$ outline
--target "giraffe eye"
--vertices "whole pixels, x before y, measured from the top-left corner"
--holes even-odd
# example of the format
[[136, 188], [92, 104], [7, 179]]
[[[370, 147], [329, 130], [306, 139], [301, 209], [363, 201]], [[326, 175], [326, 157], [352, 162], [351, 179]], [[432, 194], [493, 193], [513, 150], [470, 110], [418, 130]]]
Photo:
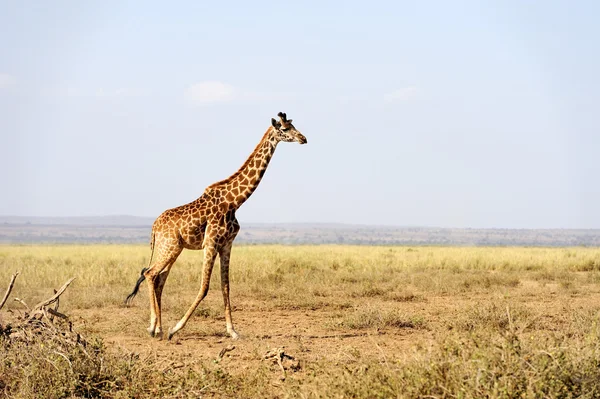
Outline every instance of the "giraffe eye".
[[286, 131], [290, 129], [286, 128], [283, 128], [282, 126], [281, 130], [285, 132]]

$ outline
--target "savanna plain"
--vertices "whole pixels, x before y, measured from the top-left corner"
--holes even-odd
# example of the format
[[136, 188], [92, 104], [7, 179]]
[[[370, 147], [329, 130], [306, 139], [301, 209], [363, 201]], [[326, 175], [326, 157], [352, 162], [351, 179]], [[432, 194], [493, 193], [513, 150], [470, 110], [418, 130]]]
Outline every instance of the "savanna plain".
[[[209, 293], [185, 328], [169, 342], [148, 337], [149, 307], [145, 283], [130, 307], [123, 304], [150, 255], [149, 246], [127, 245], [30, 246], [0, 245], [0, 294], [15, 271], [20, 271], [9, 301], [0, 312], [0, 325], [16, 324], [27, 310], [15, 297], [30, 305], [44, 299], [71, 277], [76, 278], [60, 298], [60, 309], [89, 344], [84, 354], [76, 348], [69, 352], [44, 339], [20, 343], [0, 336], [0, 398], [59, 398], [82, 397], [131, 398], [253, 397], [304, 398], [600, 398], [600, 248], [289, 246], [233, 246], [230, 275], [234, 326], [242, 338], [233, 342], [226, 334], [217, 260]], [[163, 327], [172, 327], [190, 306], [201, 284], [202, 252], [184, 251], [171, 271], [163, 295]], [[294, 359], [284, 359], [285, 375], [276, 362], [264, 359], [264, 354], [279, 347]], [[219, 358], [222, 349], [231, 349]]]

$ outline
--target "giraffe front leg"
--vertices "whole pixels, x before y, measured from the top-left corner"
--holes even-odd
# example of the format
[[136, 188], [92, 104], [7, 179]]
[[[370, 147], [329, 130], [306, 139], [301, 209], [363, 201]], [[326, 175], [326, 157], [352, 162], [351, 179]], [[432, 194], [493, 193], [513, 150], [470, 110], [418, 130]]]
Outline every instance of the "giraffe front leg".
[[195, 300], [184, 316], [182, 318], [174, 327], [169, 330], [168, 335], [169, 341], [174, 335], [176, 333], [183, 328], [199, 304], [204, 298], [208, 292], [212, 271], [217, 253], [213, 242], [204, 247], [203, 275], [201, 288]]
[[226, 324], [227, 333], [235, 340], [239, 338], [238, 334], [235, 330], [233, 326], [231, 312], [229, 277], [229, 270], [230, 256], [232, 247], [232, 243], [229, 243], [221, 250], [220, 255], [221, 281], [221, 287], [223, 296]]

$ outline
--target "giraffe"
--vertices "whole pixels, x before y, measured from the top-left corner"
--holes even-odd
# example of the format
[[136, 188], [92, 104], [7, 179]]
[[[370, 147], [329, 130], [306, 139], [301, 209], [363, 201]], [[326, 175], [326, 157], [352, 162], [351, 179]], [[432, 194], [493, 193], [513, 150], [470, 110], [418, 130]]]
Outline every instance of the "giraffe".
[[150, 303], [150, 325], [148, 329], [150, 336], [162, 339], [163, 335], [161, 320], [161, 297], [166, 280], [173, 265], [183, 249], [204, 250], [201, 288], [195, 300], [182, 318], [168, 333], [169, 340], [184, 327], [199, 304], [207, 296], [212, 270], [218, 254], [220, 260], [221, 288], [223, 297], [227, 332], [233, 340], [239, 337], [233, 326], [231, 312], [229, 277], [229, 267], [232, 245], [240, 227], [235, 215], [236, 210], [250, 197], [260, 183], [279, 142], [297, 142], [301, 144], [307, 144], [307, 138], [299, 132], [283, 112], [278, 112], [279, 121], [271, 118], [271, 125], [267, 130], [259, 143], [240, 169], [228, 178], [208, 186], [199, 198], [187, 204], [164, 211], [153, 223], [151, 237], [151, 255], [148, 267], [143, 268], [132, 292], [125, 301], [128, 306], [137, 293], [142, 282], [147, 280]]

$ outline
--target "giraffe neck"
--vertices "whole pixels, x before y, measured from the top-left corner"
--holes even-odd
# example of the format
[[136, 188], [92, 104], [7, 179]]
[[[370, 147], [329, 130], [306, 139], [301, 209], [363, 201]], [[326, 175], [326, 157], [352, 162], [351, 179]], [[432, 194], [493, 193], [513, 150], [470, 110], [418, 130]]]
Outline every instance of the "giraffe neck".
[[237, 209], [251, 196], [258, 186], [268, 166], [277, 146], [277, 141], [273, 139], [270, 135], [272, 128], [269, 128], [255, 149], [244, 163], [240, 169], [227, 179], [209, 186], [209, 188], [219, 188], [224, 189], [224, 193], [222, 194], [221, 198], [228, 203], [230, 209], [232, 208]]

